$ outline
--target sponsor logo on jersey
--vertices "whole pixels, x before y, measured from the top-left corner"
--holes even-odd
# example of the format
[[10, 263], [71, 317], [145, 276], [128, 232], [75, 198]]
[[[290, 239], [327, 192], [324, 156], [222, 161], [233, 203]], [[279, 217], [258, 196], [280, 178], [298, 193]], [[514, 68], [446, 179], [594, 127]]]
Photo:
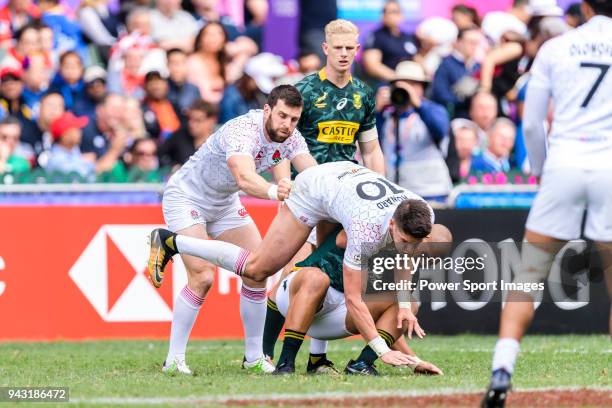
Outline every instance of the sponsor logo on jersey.
[[299, 220], [306, 224], [307, 222], [308, 224], [309, 219], [306, 217], [302, 215], [302, 216], [299, 217]]
[[319, 142], [330, 143], [350, 144], [354, 142], [355, 135], [359, 128], [359, 123], [347, 121], [327, 121], [318, 123], [318, 127], [319, 131], [317, 139]]
[[278, 150], [276, 150], [272, 156], [273, 165], [275, 165], [282, 161], [282, 157], [280, 151]]
[[263, 149], [259, 151], [255, 157], [254, 161], [258, 161], [262, 159], [264, 154], [264, 150]]
[[357, 93], [354, 93], [353, 96], [353, 104], [356, 110], [357, 109], [361, 109], [362, 105], [362, 101], [361, 97], [362, 96]]
[[238, 210], [238, 214], [239, 216], [244, 218], [244, 217], [248, 216], [248, 211], [243, 207]]
[[348, 99], [346, 98], [342, 98], [338, 103], [336, 106], [336, 107], [337, 110], [341, 110], [347, 105], [348, 101]]
[[324, 94], [316, 99], [314, 105], [317, 108], [325, 108], [327, 105], [325, 101], [326, 98], [328, 94], [328, 92], [325, 92]]

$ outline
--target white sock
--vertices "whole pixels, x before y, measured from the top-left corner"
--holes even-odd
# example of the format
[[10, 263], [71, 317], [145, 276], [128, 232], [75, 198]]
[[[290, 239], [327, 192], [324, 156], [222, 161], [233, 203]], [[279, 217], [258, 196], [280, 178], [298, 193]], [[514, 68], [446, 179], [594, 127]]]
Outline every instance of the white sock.
[[198, 257], [206, 260], [225, 269], [232, 271], [240, 276], [246, 267], [246, 260], [250, 252], [247, 250], [230, 243], [216, 240], [212, 240], [200, 239], [178, 234], [175, 240], [178, 252]]
[[192, 290], [185, 286], [175, 300], [174, 305], [173, 316], [168, 354], [166, 360], [168, 364], [177, 356], [184, 358], [189, 337], [191, 331], [201, 306], [205, 298], [197, 296]]
[[328, 341], [311, 338], [310, 347], [310, 353], [313, 354], [324, 354], [328, 351], [327, 350]]
[[267, 298], [266, 293], [266, 288], [250, 288], [243, 283], [240, 295], [240, 313], [243, 325], [245, 336], [245, 357], [248, 362], [252, 362], [263, 357], [263, 336], [266, 314], [266, 302]]
[[502, 338], [497, 341], [494, 352], [492, 367], [492, 372], [502, 368], [512, 375], [516, 359], [516, 358], [520, 348], [519, 343], [516, 339], [510, 338]]

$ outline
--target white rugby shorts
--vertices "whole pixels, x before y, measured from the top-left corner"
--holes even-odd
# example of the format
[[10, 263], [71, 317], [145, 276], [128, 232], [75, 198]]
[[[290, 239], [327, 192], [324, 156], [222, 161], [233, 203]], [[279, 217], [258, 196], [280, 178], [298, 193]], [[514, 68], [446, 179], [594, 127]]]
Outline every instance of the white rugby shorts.
[[221, 206], [207, 206], [205, 202], [193, 200], [179, 190], [171, 188], [164, 191], [162, 202], [162, 206], [164, 218], [169, 230], [173, 232], [177, 232], [196, 224], [204, 224], [208, 234], [211, 238], [215, 239], [225, 231], [253, 223], [252, 219], [245, 208], [242, 204], [237, 193], [228, 196], [227, 205]]
[[553, 168], [543, 174], [541, 185], [530, 211], [526, 225], [527, 230], [562, 240], [571, 240], [579, 238], [581, 234], [581, 224], [585, 209], [587, 213], [584, 234], [590, 240], [608, 242], [612, 241], [612, 170], [585, 170], [573, 168]]
[[[344, 294], [333, 288], [329, 287], [320, 310], [315, 314], [314, 319], [307, 333], [308, 336], [321, 340], [330, 340], [349, 337], [355, 334], [348, 331], [346, 327], [346, 321], [347, 311]], [[285, 317], [289, 308], [290, 298], [289, 294], [291, 282], [298, 272], [292, 272], [281, 283], [276, 294], [276, 302], [279, 312]]]

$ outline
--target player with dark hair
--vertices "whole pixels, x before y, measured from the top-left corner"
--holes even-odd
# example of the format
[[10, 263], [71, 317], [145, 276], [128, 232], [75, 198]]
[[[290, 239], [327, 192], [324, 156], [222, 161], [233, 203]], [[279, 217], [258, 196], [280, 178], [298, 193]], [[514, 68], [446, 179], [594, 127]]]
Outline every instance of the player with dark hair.
[[[380, 175], [360, 165], [345, 161], [324, 164], [308, 168], [297, 176], [288, 197], [275, 218], [261, 244], [252, 252], [229, 243], [199, 239], [161, 229], [154, 230], [151, 234], [151, 252], [149, 260], [149, 273], [157, 283], [161, 283], [164, 267], [174, 254], [179, 253], [200, 257], [242, 276], [261, 283], [289, 262], [306, 241], [312, 229], [317, 226], [319, 236], [323, 238], [330, 229], [323, 222], [339, 222], [347, 233], [347, 247], [343, 259], [343, 278], [347, 308], [359, 332], [384, 363], [398, 366], [411, 363], [410, 356], [390, 349], [378, 332], [368, 308], [361, 300], [361, 258], [366, 259], [382, 247], [392, 243], [400, 253], [410, 253], [431, 231], [434, 216], [433, 211], [422, 198], [390, 182]], [[411, 310], [409, 301], [402, 300], [397, 311], [397, 322], [404, 324], [407, 320], [409, 336], [413, 331], [421, 338], [425, 334]]]
[[[304, 333], [321, 340], [325, 339], [329, 340], [348, 337], [356, 333], [355, 323], [347, 311], [344, 295], [342, 264], [347, 241], [345, 232], [338, 227], [308, 258], [296, 265], [296, 271], [292, 273], [280, 283], [276, 296], [279, 311], [286, 319], [285, 339], [275, 374], [290, 374], [295, 372], [295, 358], [303, 340]], [[413, 360], [409, 365], [416, 373], [433, 374], [442, 374], [441, 370], [430, 363], [420, 360], [408, 346], [402, 334], [407, 330], [398, 326], [396, 319], [398, 306], [397, 302], [387, 299], [365, 302], [376, 324], [377, 330], [388, 346], [412, 356]], [[370, 346], [366, 346], [355, 360], [350, 360], [345, 369], [346, 374], [378, 375], [374, 363], [378, 357]], [[447, 228], [436, 223], [427, 237], [423, 239], [423, 243], [448, 243], [452, 241], [452, 236]], [[428, 212], [422, 214], [418, 211], [407, 211], [403, 214], [409, 217], [408, 224], [417, 229], [427, 224], [420, 217], [432, 218]], [[412, 310], [416, 314], [417, 304], [412, 303]], [[424, 245], [418, 248], [419, 252], [426, 249]], [[400, 205], [408, 205], [407, 200]], [[411, 212], [416, 216], [410, 218]]]
[[[242, 190], [251, 196], [281, 201], [286, 199], [291, 188], [288, 166], [280, 165], [285, 159], [289, 159], [298, 171], [316, 165], [300, 132], [295, 129], [302, 110], [303, 102], [300, 94], [294, 86], [282, 85], [273, 89], [263, 110], [253, 110], [228, 122], [210, 137], [178, 172], [173, 175], [164, 190], [162, 207], [166, 223], [171, 231], [187, 236], [204, 240], [209, 237], [253, 250], [259, 246], [261, 239], [258, 229], [239, 200], [238, 191]], [[188, 282], [175, 300], [168, 356], [163, 367], [164, 372], [192, 373], [184, 360], [188, 338], [202, 303], [214, 280], [215, 266], [198, 258], [183, 254], [182, 258], [187, 270]], [[266, 310], [266, 279], [254, 280], [244, 276], [240, 299], [240, 309], [245, 335], [245, 354], [243, 367], [258, 372], [271, 372], [275, 367], [262, 355], [262, 339]], [[270, 169], [279, 184], [271, 184], [258, 174]], [[153, 273], [150, 278], [156, 287], [160, 286], [162, 278]]]

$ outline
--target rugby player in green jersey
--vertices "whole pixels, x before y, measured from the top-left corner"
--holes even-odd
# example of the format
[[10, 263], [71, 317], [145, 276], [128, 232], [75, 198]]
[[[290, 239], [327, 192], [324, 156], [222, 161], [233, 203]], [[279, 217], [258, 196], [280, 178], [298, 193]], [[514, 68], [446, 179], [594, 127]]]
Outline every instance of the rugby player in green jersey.
[[[344, 295], [342, 266], [346, 245], [346, 233], [339, 226], [310, 256], [296, 265], [296, 270], [281, 281], [276, 297], [279, 312], [286, 316], [285, 342], [274, 375], [289, 374], [295, 372], [295, 357], [306, 334], [321, 339], [331, 339], [345, 338], [357, 333], [356, 326], [347, 311]], [[413, 357], [409, 365], [416, 373], [439, 375], [443, 372], [434, 365], [418, 358], [408, 345], [403, 335], [407, 328], [398, 325], [396, 320], [398, 302], [387, 300], [366, 300], [366, 304], [376, 324], [377, 330], [388, 346]], [[350, 360], [344, 370], [346, 374], [379, 375], [373, 363], [379, 358], [370, 346], [366, 346], [355, 360]], [[428, 242], [437, 243], [450, 242], [452, 238], [450, 231], [440, 224], [434, 224], [429, 236], [423, 240], [421, 246], [425, 249]], [[444, 246], [434, 244], [435, 251], [439, 251]], [[413, 301], [412, 306], [415, 315], [417, 307]]]
[[[330, 22], [325, 28], [326, 41], [321, 45], [327, 58], [325, 67], [318, 72], [305, 77], [295, 85], [301, 93], [304, 100], [304, 106], [298, 128], [306, 141], [310, 152], [319, 164], [340, 161], [356, 161], [357, 143], [364, 166], [384, 176], [385, 172], [385, 165], [382, 151], [379, 144], [376, 125], [375, 97], [371, 88], [359, 79], [352, 77], [351, 70], [354, 59], [360, 47], [358, 42], [359, 32], [357, 27], [350, 21], [339, 19]], [[273, 357], [275, 344], [284, 322], [284, 317], [279, 312], [275, 302], [276, 285], [269, 297], [263, 343], [264, 354]], [[308, 369], [309, 373], [333, 372], [333, 365], [326, 357], [327, 342], [312, 339]], [[311, 254], [316, 245], [316, 234], [314, 230], [308, 240], [283, 271], [281, 281], [293, 268], [295, 263], [304, 259]]]

